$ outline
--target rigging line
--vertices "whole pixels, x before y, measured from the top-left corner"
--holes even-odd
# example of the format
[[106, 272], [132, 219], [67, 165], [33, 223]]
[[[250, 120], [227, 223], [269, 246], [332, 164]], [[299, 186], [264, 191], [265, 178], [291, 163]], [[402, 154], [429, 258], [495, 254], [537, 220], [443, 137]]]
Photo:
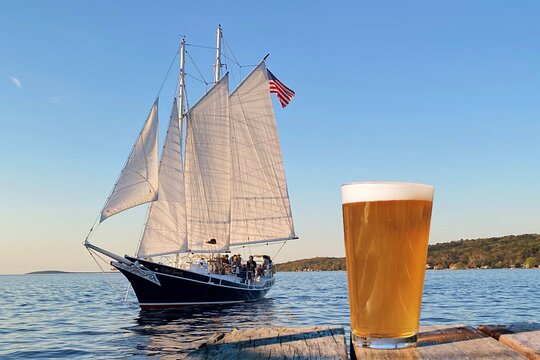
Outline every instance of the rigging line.
[[194, 47], [199, 48], [203, 48], [207, 49], [216, 50], [217, 48], [215, 47], [205, 46], [192, 44], [186, 43], [186, 46]]
[[277, 256], [287, 241], [284, 241], [281, 246], [276, 253], [272, 258], [272, 261], [274, 261], [274, 260]]
[[[229, 60], [240, 68], [244, 67], [242, 65], [238, 63], [236, 59], [230, 57], [224, 53], [222, 53], [222, 57], [227, 58], [225, 59]], [[226, 63], [225, 63], [221, 65], [226, 65]]]
[[[223, 58], [224, 58], [231, 61], [233, 63], [240, 69], [249, 67], [253, 68], [259, 65], [257, 64], [249, 64], [243, 65], [238, 62], [238, 61], [231, 52], [232, 58], [225, 53], [223, 53], [221, 54]], [[228, 71], [228, 65], [227, 63], [223, 63], [222, 66], [225, 66], [227, 69]]]
[[205, 80], [204, 76], [195, 62], [190, 53], [186, 51], [186, 53], [193, 64], [195, 68], [207, 86], [209, 83]]
[[96, 223], [98, 227], [100, 224], [99, 220], [101, 216], [101, 211], [96, 218], [96, 219], [92, 225], [91, 228], [84, 241], [83, 244], [87, 242], [88, 242], [88, 240], [92, 234], [94, 230], [94, 227], [96, 227]]
[[[183, 98], [182, 100], [183, 102], [185, 97], [185, 103], [186, 107], [184, 110], [184, 114], [179, 114], [180, 119], [183, 119], [184, 116], [186, 116], [186, 125], [187, 123], [187, 118], [186, 114], [188, 113], [190, 108], [188, 94], [187, 88], [185, 83], [184, 82], [183, 88], [184, 92], [183, 93]], [[185, 170], [185, 154], [184, 156], [184, 172]], [[184, 153], [185, 151], [185, 142], [184, 144]], [[186, 130], [186, 137], [187, 135], [187, 128]]]
[[129, 292], [131, 288], [131, 283], [128, 283], [127, 290], [126, 288], [126, 293], [124, 299], [124, 303], [128, 303], [127, 302], [129, 296]]
[[239, 62], [234, 54], [232, 50], [225, 39], [226, 38], [222, 38], [225, 45], [227, 49], [230, 53], [234, 60], [230, 59], [231, 60], [235, 62], [238, 66], [240, 66]]
[[155, 97], [159, 97], [159, 96], [167, 78], [168, 78], [168, 76], [179, 53], [179, 48], [177, 48], [175, 52], [174, 56], [172, 60], [165, 76], [157, 93], [157, 96]]
[[[87, 249], [89, 253], [92, 257], [98, 266], [101, 270], [101, 271], [105, 276], [111, 286], [115, 291], [117, 295], [121, 298], [120, 292], [118, 290], [114, 285], [107, 274], [106, 273], [95, 257], [93, 253], [90, 249], [87, 248]], [[101, 260], [107, 262], [100, 256], [98, 256]]]
[[207, 82], [196, 77], [190, 74], [186, 73], [185, 72], [185, 76], [189, 77], [200, 82], [206, 84], [204, 85], [208, 85], [208, 83]]
[[[259, 65], [257, 64], [252, 64], [242, 65], [238, 63], [235, 63], [239, 68], [250, 67], [255, 67]], [[226, 54], [222, 54], [223, 57], [227, 59], [232, 61], [234, 64], [235, 61], [233, 59], [229, 58]], [[227, 64], [222, 64], [225, 65]]]

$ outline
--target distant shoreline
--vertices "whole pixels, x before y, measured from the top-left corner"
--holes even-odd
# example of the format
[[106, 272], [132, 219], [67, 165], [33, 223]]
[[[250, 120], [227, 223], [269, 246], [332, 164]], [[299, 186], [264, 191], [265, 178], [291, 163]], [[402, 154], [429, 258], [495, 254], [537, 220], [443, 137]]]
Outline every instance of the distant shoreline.
[[[524, 234], [522, 235], [511, 235], [494, 238], [467, 240], [461, 240], [436, 244], [428, 246], [426, 269], [442, 270], [491, 269], [536, 268], [540, 267], [540, 234]], [[308, 259], [297, 260], [274, 265], [277, 271], [327, 271], [346, 270], [346, 262], [344, 257], [317, 257]]]
[[[48, 270], [46, 271], [35, 271], [22, 274], [1, 274], [0, 276], [7, 276], [30, 275], [61, 275], [84, 274], [100, 274], [103, 272], [97, 271], [68, 271]], [[474, 268], [454, 269], [448, 268], [444, 269], [440, 269], [426, 268], [426, 270], [444, 271], [467, 270], [540, 270], [540, 267], [532, 268], [512, 268]], [[286, 272], [346, 272], [346, 270], [335, 270], [313, 269], [303, 269], [299, 270], [277, 270], [281, 273]], [[106, 272], [106, 274], [120, 274], [116, 271], [109, 271], [111, 272]]]
[[[441, 271], [457, 271], [462, 270], [466, 271], [483, 270], [540, 270], [540, 267], [537, 267], [533, 268], [473, 268], [453, 269], [449, 268], [441, 269], [426, 268], [426, 270]], [[346, 272], [346, 270], [323, 270], [304, 269], [300, 270], [278, 270], [277, 273], [292, 272]]]
[[[50, 270], [46, 270], [44, 271], [35, 271], [22, 274], [23, 275], [39, 275], [58, 274], [88, 274], [103, 273], [100, 271], [70, 271]], [[111, 272], [106, 272], [107, 274], [112, 273], [119, 273], [116, 271], [109, 271]], [[18, 274], [14, 274], [12, 275], [16, 275]]]

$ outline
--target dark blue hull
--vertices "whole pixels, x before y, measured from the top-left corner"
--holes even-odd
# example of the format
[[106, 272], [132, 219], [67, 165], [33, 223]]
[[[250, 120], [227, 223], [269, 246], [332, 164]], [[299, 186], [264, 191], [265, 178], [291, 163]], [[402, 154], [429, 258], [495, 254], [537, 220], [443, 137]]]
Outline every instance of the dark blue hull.
[[115, 262], [111, 264], [122, 272], [132, 285], [140, 305], [141, 309], [173, 307], [200, 304], [222, 304], [257, 301], [265, 296], [274, 283], [273, 277], [262, 284], [254, 284], [250, 285], [228, 280], [218, 275], [212, 276], [212, 274], [207, 275], [133, 258], [127, 257], [130, 261], [137, 261], [141, 266], [137, 268], [133, 265], [129, 266]]

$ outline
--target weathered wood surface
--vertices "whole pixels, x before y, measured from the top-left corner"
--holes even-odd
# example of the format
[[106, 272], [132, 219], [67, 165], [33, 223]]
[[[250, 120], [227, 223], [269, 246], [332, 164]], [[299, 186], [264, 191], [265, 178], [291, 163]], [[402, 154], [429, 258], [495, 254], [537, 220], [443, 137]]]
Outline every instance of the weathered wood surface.
[[362, 348], [354, 346], [351, 349], [351, 359], [526, 359], [526, 358], [482, 332], [475, 329], [469, 326], [461, 325], [438, 325], [436, 326], [424, 326], [420, 328], [418, 347], [414, 348], [395, 350], [382, 350]]
[[484, 325], [479, 327], [479, 330], [491, 336], [510, 348], [530, 359], [540, 360], [540, 326], [536, 325], [523, 324], [525, 325], [512, 325], [508, 326], [492, 325]]
[[187, 355], [186, 359], [293, 359], [297, 360], [304, 359], [347, 359], [347, 347], [343, 327], [319, 327], [299, 328], [269, 327], [267, 328], [235, 330], [227, 334], [221, 333], [216, 334], [194, 351]]

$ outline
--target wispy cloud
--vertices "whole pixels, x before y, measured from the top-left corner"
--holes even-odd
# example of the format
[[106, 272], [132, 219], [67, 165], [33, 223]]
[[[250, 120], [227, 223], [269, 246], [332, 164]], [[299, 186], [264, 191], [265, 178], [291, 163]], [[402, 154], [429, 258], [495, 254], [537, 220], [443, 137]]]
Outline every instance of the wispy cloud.
[[54, 104], [60, 103], [64, 98], [64, 96], [49, 96], [48, 98], [48, 102]]
[[22, 85], [21, 81], [17, 78], [13, 76], [10, 75], [9, 77], [11, 81], [17, 88], [21, 88], [22, 86]]

